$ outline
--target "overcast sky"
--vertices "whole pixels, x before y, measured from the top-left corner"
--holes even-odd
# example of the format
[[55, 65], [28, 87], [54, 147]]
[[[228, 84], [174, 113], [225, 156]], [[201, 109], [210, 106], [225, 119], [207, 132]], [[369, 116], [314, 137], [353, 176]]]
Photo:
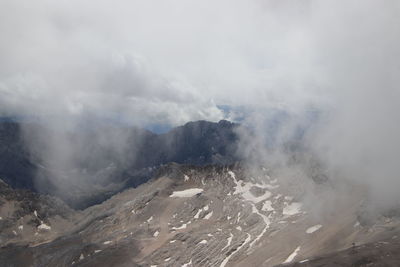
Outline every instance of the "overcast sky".
[[218, 120], [225, 116], [215, 105], [278, 107], [297, 109], [311, 104], [321, 96], [321, 77], [318, 73], [318, 61], [316, 57], [315, 36], [319, 22], [312, 21], [321, 7], [310, 1], [267, 1], [263, 0], [231, 1], [182, 1], [178, 0], [114, 1], [79, 1], [73, 0], [43, 1], [1, 0], [0, 5], [0, 101], [3, 114], [79, 116], [83, 114], [110, 117], [119, 117], [135, 123], [169, 123], [174, 125], [197, 119]]
[[[397, 77], [390, 73], [398, 71], [399, 3], [393, 0], [377, 1], [349, 1], [237, 0], [201, 1], [183, 0], [110, 1], [44, 0], [38, 1], [0, 0], [0, 106], [2, 115], [75, 116], [89, 115], [110, 118], [120, 118], [135, 123], [168, 123], [175, 125], [196, 119], [219, 120], [225, 116], [216, 105], [249, 106], [256, 108], [279, 108], [296, 112], [311, 106], [334, 108], [348, 99], [352, 101], [360, 97], [365, 85], [370, 86], [387, 76], [386, 82], [397, 86]], [[358, 83], [349, 93], [348, 85]]]

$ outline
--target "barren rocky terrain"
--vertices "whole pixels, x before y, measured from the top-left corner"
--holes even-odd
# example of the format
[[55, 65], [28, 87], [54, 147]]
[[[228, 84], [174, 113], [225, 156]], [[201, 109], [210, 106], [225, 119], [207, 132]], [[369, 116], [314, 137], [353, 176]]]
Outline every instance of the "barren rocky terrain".
[[[368, 262], [381, 259], [368, 252], [383, 250], [400, 235], [399, 221], [394, 217], [381, 215], [369, 220], [362, 211], [365, 201], [363, 191], [348, 184], [341, 189], [340, 198], [328, 193], [340, 189], [331, 183], [302, 182], [313, 184], [313, 191], [309, 193], [310, 184], [293, 184], [300, 182], [272, 176], [269, 170], [262, 167], [256, 172], [251, 173], [241, 166], [202, 166], [180, 165], [171, 163], [161, 168], [153, 179], [137, 188], [124, 191], [104, 202], [81, 211], [74, 211], [53, 198], [39, 195], [26, 191], [15, 191], [2, 183], [0, 217], [0, 261], [3, 266], [184, 266], [274, 266], [280, 264], [298, 266], [351, 266], [358, 259], [362, 264], [353, 266], [366, 266]], [[392, 250], [398, 246], [395, 242], [387, 251], [386, 264], [375, 266], [392, 266], [389, 259], [397, 256]], [[363, 255], [371, 255], [366, 260]]]

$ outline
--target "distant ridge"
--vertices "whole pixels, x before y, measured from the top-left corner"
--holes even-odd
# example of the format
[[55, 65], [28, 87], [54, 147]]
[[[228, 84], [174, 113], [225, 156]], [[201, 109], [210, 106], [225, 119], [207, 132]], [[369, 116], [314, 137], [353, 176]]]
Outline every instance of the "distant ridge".
[[[129, 187], [135, 187], [150, 179], [156, 167], [171, 162], [196, 165], [219, 164], [230, 164], [238, 160], [236, 153], [238, 141], [236, 129], [239, 125], [222, 119], [217, 123], [205, 121], [189, 122], [162, 134], [156, 134], [146, 130], [133, 127], [118, 127], [114, 126], [107, 128], [103, 126], [94, 130], [88, 129], [80, 132], [62, 133], [74, 148], [73, 155], [78, 166], [75, 170], [54, 168], [52, 162], [44, 162], [41, 153], [48, 148], [51, 135], [61, 133], [53, 133], [40, 124], [33, 122], [18, 122], [12, 119], [0, 120], [0, 178], [14, 188], [25, 188], [37, 192], [58, 196], [72, 207], [81, 208], [96, 204]], [[121, 135], [127, 136], [127, 142], [124, 146], [124, 153], [122, 157], [113, 147], [112, 142]], [[59, 186], [69, 188], [60, 192], [56, 191]], [[55, 180], [57, 176], [67, 177], [62, 181]], [[103, 144], [105, 139], [111, 144]]]

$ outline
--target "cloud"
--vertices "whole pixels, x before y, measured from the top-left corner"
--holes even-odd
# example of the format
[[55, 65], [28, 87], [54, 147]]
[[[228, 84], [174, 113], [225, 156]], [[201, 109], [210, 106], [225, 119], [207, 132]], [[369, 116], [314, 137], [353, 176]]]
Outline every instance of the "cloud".
[[[244, 139], [246, 149], [254, 147], [257, 153], [252, 150], [246, 154], [257, 155], [259, 161], [276, 162], [286, 167], [291, 158], [287, 156], [284, 145], [304, 122], [307, 122], [307, 110], [315, 108], [319, 114], [318, 120], [309, 128], [302, 142], [323, 165], [324, 169], [332, 178], [347, 178], [354, 182], [366, 185], [369, 191], [371, 200], [377, 206], [390, 206], [400, 201], [398, 191], [400, 180], [398, 173], [400, 144], [398, 138], [400, 131], [397, 115], [400, 110], [398, 103], [400, 95], [400, 55], [398, 47], [400, 43], [400, 32], [399, 25], [400, 4], [396, 1], [355, 1], [342, 2], [334, 1], [310, 1], [306, 18], [300, 27], [307, 44], [295, 53], [294, 66], [301, 67], [302, 63], [307, 72], [303, 70], [291, 72], [293, 65], [291, 61], [284, 62], [292, 67], [283, 71], [290, 83], [278, 83], [277, 88], [293, 93], [297, 109], [292, 109], [282, 105], [282, 110], [287, 111], [290, 116], [279, 128], [278, 137], [282, 146], [272, 150], [262, 143], [266, 141], [267, 129], [271, 128], [270, 120], [266, 120], [265, 110], [261, 107], [247, 120], [256, 125], [258, 138]], [[288, 36], [299, 36], [295, 31], [289, 31]], [[291, 42], [290, 47], [296, 47], [297, 42]], [[303, 90], [306, 85], [312, 86], [307, 90]]]
[[[393, 0], [378, 1], [368, 0], [332, 1], [249, 0], [193, 1], [170, 0], [160, 1], [111, 1], [102, 0], [94, 2], [72, 0], [27, 2], [20, 0], [3, 0], [0, 5], [0, 112], [7, 115], [32, 115], [44, 117], [63, 117], [78, 120], [87, 116], [120, 120], [139, 125], [165, 123], [177, 125], [190, 120], [204, 119], [216, 121], [227, 115], [218, 106], [232, 106], [251, 110], [247, 122], [253, 124], [260, 136], [253, 147], [263, 148], [263, 138], [272, 110], [285, 111], [291, 118], [281, 130], [279, 137], [282, 144], [305, 121], [309, 110], [319, 110], [325, 116], [307, 137], [310, 146], [326, 163], [332, 173], [339, 171], [344, 175], [369, 184], [377, 198], [397, 198], [398, 178], [399, 124], [397, 119], [399, 92], [399, 22], [400, 4]], [[260, 151], [260, 155], [266, 155], [269, 151]]]
[[326, 125], [313, 135], [319, 137], [313, 140], [317, 145], [320, 156], [328, 162], [331, 169], [339, 172], [369, 186], [375, 201], [386, 204], [391, 202], [400, 200], [396, 188], [400, 187], [400, 179], [398, 174], [400, 143], [398, 139], [400, 128], [396, 114], [400, 111], [398, 101], [400, 94], [400, 67], [399, 63], [400, 57], [398, 46], [400, 42], [400, 30], [397, 26], [400, 22], [400, 4], [396, 1], [352, 1], [346, 2], [346, 9], [336, 3], [328, 1], [327, 3], [316, 5], [316, 20], [322, 22], [315, 27], [321, 62], [321, 66], [326, 78], [326, 84], [330, 86], [328, 92], [333, 103], [333, 109], [327, 117]]
[[202, 119], [215, 120], [223, 118], [223, 113], [217, 108], [216, 104], [241, 105], [281, 105], [292, 106], [301, 105], [308, 96], [306, 90], [312, 82], [309, 60], [312, 56], [308, 47], [310, 43], [304, 23], [308, 7], [296, 4], [293, 8], [288, 1], [237, 1], [233, 4], [229, 1], [154, 1], [98, 1], [94, 4], [87, 1], [40, 1], [36, 3], [2, 0], [1, 14], [0, 75], [0, 89], [2, 113], [30, 113], [45, 117], [49, 114], [64, 114], [74, 116], [93, 113], [103, 117], [118, 114], [137, 122], [139, 115], [146, 121], [163, 120], [176, 125], [188, 120]]

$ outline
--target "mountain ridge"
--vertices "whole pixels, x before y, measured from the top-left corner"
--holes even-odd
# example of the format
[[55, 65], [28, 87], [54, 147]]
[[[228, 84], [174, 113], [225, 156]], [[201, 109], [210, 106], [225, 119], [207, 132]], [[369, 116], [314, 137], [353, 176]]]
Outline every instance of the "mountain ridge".
[[[215, 123], [204, 121], [190, 122], [172, 129], [168, 133], [158, 134], [138, 128], [117, 128], [86, 130], [81, 133], [56, 133], [37, 124], [23, 124], [5, 121], [0, 123], [0, 178], [15, 188], [26, 188], [40, 193], [53, 194], [61, 198], [73, 207], [83, 208], [103, 201], [112, 195], [129, 187], [135, 187], [148, 180], [153, 175], [154, 169], [163, 164], [171, 162], [200, 165], [213, 164], [229, 164], [238, 160], [236, 152], [238, 140], [236, 129], [240, 125], [226, 121]], [[44, 154], [49, 153], [58, 154], [52, 151], [53, 147], [57, 147], [61, 142], [66, 150], [72, 150], [71, 154], [60, 160], [52, 162], [55, 157]], [[59, 186], [71, 189], [65, 190], [58, 190]], [[78, 194], [70, 194], [74, 190]]]

